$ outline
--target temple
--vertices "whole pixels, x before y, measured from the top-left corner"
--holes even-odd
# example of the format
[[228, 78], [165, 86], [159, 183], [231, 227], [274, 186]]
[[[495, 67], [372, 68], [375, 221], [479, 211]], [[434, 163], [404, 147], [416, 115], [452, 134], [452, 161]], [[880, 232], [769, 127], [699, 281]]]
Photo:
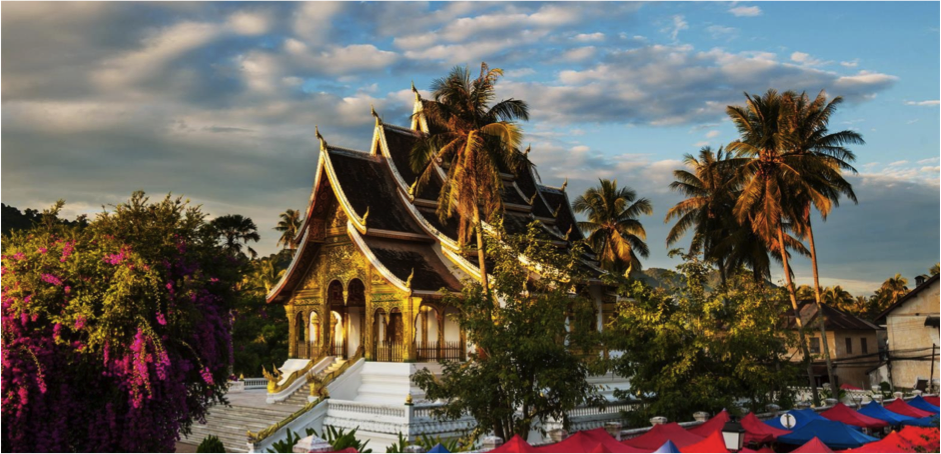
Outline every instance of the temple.
[[[428, 131], [419, 94], [415, 91], [414, 115], [410, 129], [384, 124], [374, 110], [375, 126], [370, 151], [354, 151], [329, 144], [318, 132], [320, 155], [309, 205], [298, 235], [298, 250], [283, 279], [268, 293], [268, 303], [284, 304], [290, 323], [290, 358], [316, 360], [324, 356], [351, 358], [359, 352], [368, 360], [391, 362], [413, 362], [466, 358], [467, 342], [457, 323], [448, 314], [456, 310], [442, 304], [441, 291], [459, 291], [465, 279], [480, 279], [476, 253], [470, 255], [458, 245], [456, 218], [443, 223], [436, 214], [437, 198], [446, 174], [440, 167], [429, 183], [416, 192], [418, 177], [409, 164], [409, 156], [417, 139]], [[544, 187], [531, 167], [525, 166], [515, 174], [503, 173], [504, 228], [510, 233], [521, 233], [536, 219], [561, 248], [581, 238], [565, 188]], [[613, 310], [614, 294], [606, 295], [599, 282], [595, 282], [599, 319]], [[600, 275], [592, 256], [585, 256], [585, 266]]]

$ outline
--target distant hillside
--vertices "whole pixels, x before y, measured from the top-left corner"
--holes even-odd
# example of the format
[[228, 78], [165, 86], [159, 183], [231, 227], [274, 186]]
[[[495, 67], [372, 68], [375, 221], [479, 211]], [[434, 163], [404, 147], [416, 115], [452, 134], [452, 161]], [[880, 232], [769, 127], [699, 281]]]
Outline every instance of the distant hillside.
[[[670, 288], [679, 286], [683, 284], [683, 276], [675, 271], [661, 268], [646, 268], [639, 272], [632, 273], [630, 277], [644, 282], [652, 287], [659, 288]], [[720, 281], [720, 276], [718, 271], [714, 271], [709, 277], [706, 286], [709, 289], [716, 287]], [[772, 288], [777, 287], [773, 282], [766, 280], [766, 285]]]

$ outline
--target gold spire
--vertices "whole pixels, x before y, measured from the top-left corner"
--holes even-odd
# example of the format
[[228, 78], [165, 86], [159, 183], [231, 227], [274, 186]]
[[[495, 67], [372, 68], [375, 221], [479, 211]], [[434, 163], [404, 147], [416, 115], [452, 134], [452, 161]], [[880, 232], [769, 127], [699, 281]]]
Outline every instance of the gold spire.
[[419, 180], [417, 177], [415, 180], [409, 188], [408, 192], [411, 197], [414, 197], [417, 186]]
[[564, 181], [562, 186], [561, 186], [560, 190], [564, 192], [567, 186], [568, 181], [566, 176]]
[[370, 211], [370, 207], [368, 205], [365, 213], [362, 218], [362, 223], [364, 228], [366, 227], [367, 219], [369, 215]]
[[527, 157], [531, 150], [531, 144], [529, 144], [524, 152], [525, 157], [526, 155]]
[[375, 109], [373, 104], [371, 102], [370, 106], [371, 110], [371, 114], [376, 120], [376, 125], [378, 126], [382, 124], [382, 121]]

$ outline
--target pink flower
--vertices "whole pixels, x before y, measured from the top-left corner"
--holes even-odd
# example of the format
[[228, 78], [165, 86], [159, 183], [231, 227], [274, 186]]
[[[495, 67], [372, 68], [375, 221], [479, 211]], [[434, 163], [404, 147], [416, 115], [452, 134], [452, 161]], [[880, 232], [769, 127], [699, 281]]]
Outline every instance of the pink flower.
[[21, 260], [25, 259], [25, 254], [22, 252], [17, 252], [11, 257], [16, 260]]
[[62, 281], [57, 277], [51, 274], [43, 274], [41, 278], [43, 281], [52, 284], [56, 286], [60, 286], [62, 285]]
[[157, 312], [156, 317], [157, 322], [161, 325], [166, 325], [166, 320], [164, 316], [161, 312]]
[[74, 249], [74, 243], [70, 241], [65, 243], [62, 250], [62, 255], [60, 259], [60, 262], [65, 262], [69, 256], [70, 256]]
[[200, 374], [205, 382], [210, 385], [213, 385], [214, 383], [212, 375], [208, 368], [209, 367], [203, 367], [200, 372]]
[[41, 247], [37, 249], [37, 252], [44, 255], [45, 254], [47, 253], [47, 248], [43, 247]]
[[79, 315], [76, 320], [75, 323], [75, 328], [76, 330], [81, 329], [84, 327], [86, 321], [86, 317], [82, 315]]
[[105, 257], [104, 261], [112, 265], [119, 265], [123, 261], [124, 257], [123, 251], [118, 254], [110, 254]]

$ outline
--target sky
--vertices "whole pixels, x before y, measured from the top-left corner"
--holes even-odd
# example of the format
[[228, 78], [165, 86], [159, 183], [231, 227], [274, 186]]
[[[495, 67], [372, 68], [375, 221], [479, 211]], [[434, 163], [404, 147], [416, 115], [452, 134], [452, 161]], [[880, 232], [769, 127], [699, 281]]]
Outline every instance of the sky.
[[[850, 176], [860, 204], [845, 201], [823, 222], [815, 222], [822, 285], [840, 284], [854, 293], [870, 293], [895, 272], [912, 279], [939, 261], [939, 154], [939, 2], [871, 2], [719, 3], [2, 3], [2, 202], [21, 208], [43, 208], [63, 197], [67, 216], [95, 213], [141, 189], [154, 197], [182, 194], [214, 216], [239, 213], [255, 219], [263, 240], [255, 247], [262, 253], [275, 252], [277, 216], [282, 210], [306, 208], [317, 163], [316, 125], [330, 144], [367, 151], [373, 128], [372, 104], [386, 122], [408, 126], [412, 82], [427, 96], [430, 83], [457, 64], [477, 68], [482, 61], [506, 71], [498, 86], [498, 96], [528, 101], [532, 119], [523, 125], [542, 183], [558, 187], [567, 177], [572, 198], [602, 178], [614, 178], [653, 201], [654, 215], [643, 218], [651, 251], [643, 266], [672, 268], [677, 262], [667, 257], [665, 212], [681, 198], [667, 187], [686, 154], [695, 154], [703, 145], [716, 148], [737, 138], [724, 112], [727, 105], [743, 103], [745, 93], [792, 89], [845, 98], [830, 128], [858, 130], [868, 143], [856, 147], [858, 175]], [[793, 264], [798, 284], [811, 284], [809, 261], [798, 257]]]

